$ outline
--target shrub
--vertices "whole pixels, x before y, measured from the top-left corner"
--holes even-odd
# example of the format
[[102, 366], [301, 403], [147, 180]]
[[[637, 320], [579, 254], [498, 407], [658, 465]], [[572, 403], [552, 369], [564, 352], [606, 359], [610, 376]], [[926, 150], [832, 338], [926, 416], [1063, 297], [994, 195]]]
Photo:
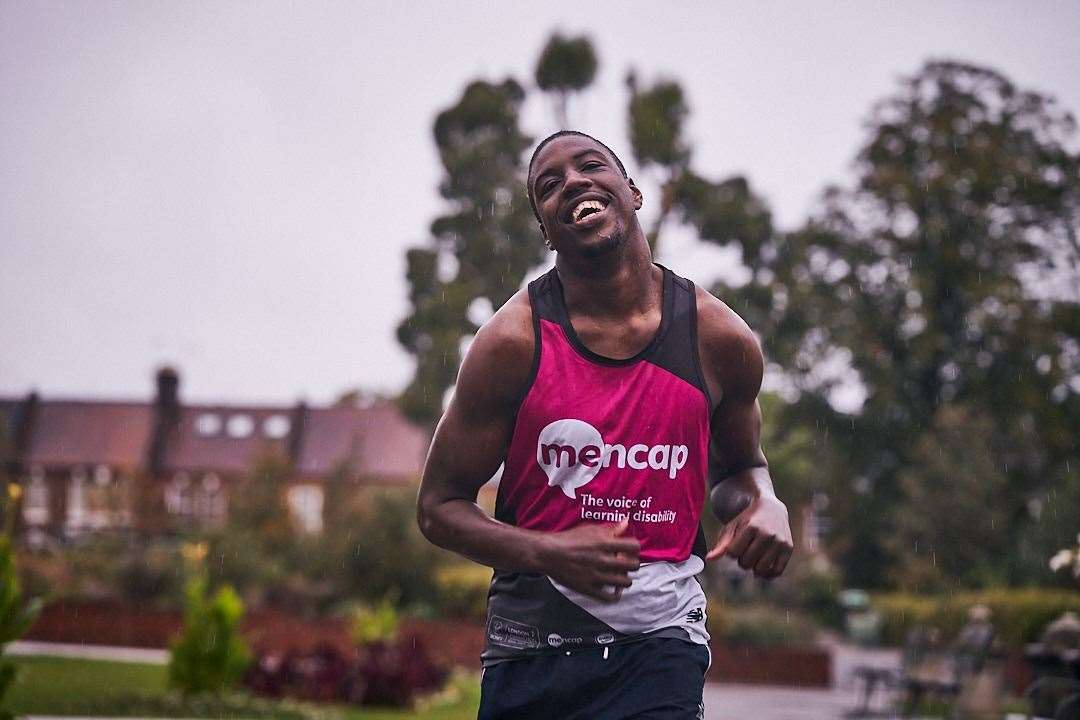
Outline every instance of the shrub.
[[245, 677], [245, 685], [255, 693], [273, 697], [290, 697], [327, 702], [337, 701], [366, 705], [382, 705], [404, 707], [413, 704], [419, 694], [437, 691], [446, 680], [447, 672], [431, 661], [418, 638], [407, 637], [400, 640], [371, 642], [360, 648], [355, 658], [350, 659], [332, 646], [323, 645], [306, 652], [291, 651], [287, 653], [267, 652], [261, 654]]
[[172, 645], [169, 667], [169, 684], [186, 695], [207, 692], [218, 695], [239, 681], [243, 675], [250, 660], [249, 652], [239, 634], [239, 624], [243, 614], [243, 603], [229, 585], [221, 587], [212, 598], [207, 598], [207, 580], [202, 572], [190, 580], [186, 590], [184, 628], [181, 637]]
[[711, 602], [708, 607], [708, 621], [710, 632], [716, 641], [726, 645], [759, 647], [802, 646], [813, 644], [818, 629], [813, 621], [801, 614], [768, 606], [738, 607]]
[[361, 605], [355, 608], [353, 612], [351, 628], [351, 637], [359, 647], [378, 642], [390, 642], [397, 639], [400, 622], [400, 615], [391, 599], [387, 598], [375, 606]]
[[[34, 621], [41, 610], [41, 601], [37, 597], [24, 605], [18, 579], [15, 568], [9, 533], [5, 530], [0, 536], [0, 703], [16, 676], [17, 670], [15, 665], [3, 657], [3, 651], [6, 644], [21, 637]], [[12, 718], [11, 712], [0, 710], [0, 718]]]
[[883, 622], [882, 637], [887, 644], [901, 645], [910, 630], [917, 627], [934, 626], [941, 631], [944, 637], [954, 637], [967, 620], [967, 611], [972, 605], [983, 604], [990, 608], [992, 615], [991, 619], [997, 638], [1007, 646], [1018, 647], [1025, 643], [1036, 641], [1047, 624], [1067, 610], [1080, 611], [1080, 593], [1058, 590], [1029, 588], [1025, 589], [1001, 589], [930, 597], [905, 594], [888, 594], [873, 596], [872, 605], [881, 614]]
[[480, 565], [459, 563], [440, 568], [435, 577], [439, 601], [439, 612], [446, 617], [480, 619], [484, 618], [492, 573], [491, 569]]
[[124, 600], [140, 604], [173, 605], [182, 588], [183, 576], [179, 553], [172, 543], [153, 542], [144, 547], [135, 548], [123, 558], [118, 574], [118, 586]]

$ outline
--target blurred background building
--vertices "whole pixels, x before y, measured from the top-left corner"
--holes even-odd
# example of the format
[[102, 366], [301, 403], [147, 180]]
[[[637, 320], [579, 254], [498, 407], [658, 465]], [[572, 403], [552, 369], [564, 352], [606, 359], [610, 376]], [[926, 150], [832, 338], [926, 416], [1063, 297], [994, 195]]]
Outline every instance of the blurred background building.
[[417, 482], [428, 439], [427, 432], [404, 418], [392, 402], [313, 407], [301, 401], [291, 406], [185, 404], [180, 395], [180, 374], [170, 367], [156, 373], [154, 398], [143, 402], [100, 399], [50, 399], [32, 393], [22, 398], [0, 398], [0, 418], [10, 439], [4, 461], [11, 476], [24, 487], [21, 524], [31, 544], [41, 544], [46, 538], [69, 539], [91, 532], [128, 530], [155, 533], [217, 527], [227, 521], [230, 498], [262, 455], [274, 455], [287, 462], [292, 470], [285, 496], [297, 527], [308, 534], [322, 531], [326, 481], [371, 487], [413, 486]]

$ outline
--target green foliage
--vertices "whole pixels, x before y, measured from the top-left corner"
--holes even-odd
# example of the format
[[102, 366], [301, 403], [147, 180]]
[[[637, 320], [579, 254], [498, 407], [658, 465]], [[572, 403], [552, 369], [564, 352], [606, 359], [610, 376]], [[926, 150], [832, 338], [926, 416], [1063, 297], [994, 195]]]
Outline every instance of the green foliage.
[[2, 708], [5, 696], [17, 675], [16, 665], [4, 657], [5, 646], [23, 635], [35, 621], [41, 610], [42, 602], [39, 597], [24, 603], [14, 560], [11, 540], [12, 508], [18, 498], [17, 486], [9, 486], [5, 511], [5, 525], [0, 536], [0, 719], [13, 717], [10, 712]]
[[934, 596], [926, 596], [898, 593], [872, 596], [872, 605], [882, 616], [882, 638], [888, 644], [901, 645], [909, 631], [917, 627], [937, 627], [943, 638], [953, 638], [967, 621], [967, 612], [973, 605], [982, 604], [990, 608], [996, 637], [1008, 647], [1019, 647], [1026, 643], [1035, 642], [1047, 625], [1067, 610], [1080, 611], [1080, 593], [1057, 590], [1028, 588], [1024, 589], [1001, 589]]
[[1002, 530], [1008, 526], [1010, 506], [1000, 501], [1009, 496], [1008, 480], [996, 459], [993, 447], [993, 428], [990, 419], [966, 407], [947, 405], [941, 407], [930, 430], [922, 436], [912, 452], [913, 464], [898, 473], [904, 501], [891, 515], [892, 533], [887, 537], [886, 545], [897, 559], [891, 571], [897, 587], [916, 592], [940, 592], [953, 587], [986, 587], [1002, 585], [1007, 579], [1008, 536]]
[[[1009, 490], [994, 503], [1002, 515], [995, 546], [1017, 549], [1000, 568], [978, 568], [962, 580], [966, 583], [1045, 581], [1046, 535], [1029, 512], [1031, 502], [1062, 488], [1072, 498], [1079, 481], [1067, 461], [1080, 426], [1080, 396], [1066, 385], [1080, 369], [1080, 354], [1067, 338], [1080, 313], [1075, 281], [1078, 257], [1075, 228], [1080, 198], [1080, 159], [1066, 148], [1076, 123], [1049, 98], [1018, 90], [994, 71], [957, 63], [933, 62], [904, 82], [899, 92], [876, 105], [867, 141], [858, 156], [858, 183], [852, 191], [828, 189], [819, 212], [799, 231], [741, 242], [745, 264], [754, 272], [750, 284], [736, 289], [720, 284], [713, 290], [734, 305], [762, 338], [768, 358], [783, 369], [794, 404], [790, 418], [818, 430], [848, 463], [831, 492], [835, 532], [830, 540], [850, 583], [880, 587], [894, 579], [889, 569], [904, 559], [882, 519], [917, 513], [948, 525], [953, 506], [914, 505], [918, 490], [964, 471], [939, 442], [944, 459], [920, 479], [927, 453], [938, 452], [919, 429], [933, 427], [944, 404], [959, 403], [990, 423], [982, 430], [990, 461], [999, 469], [986, 481]], [[837, 412], [832, 403], [841, 375], [822, 372], [823, 366], [849, 363], [868, 393], [860, 413]], [[711, 211], [722, 217], [723, 209], [688, 212], [687, 219], [704, 227]]]
[[689, 111], [681, 86], [677, 82], [666, 80], [658, 81], [649, 88], [638, 89], [636, 75], [630, 73], [627, 81], [631, 94], [628, 112], [629, 135], [635, 158], [642, 167], [653, 165], [664, 167], [685, 166], [690, 157], [690, 148], [682, 137], [683, 127]]
[[582, 91], [592, 83], [596, 73], [598, 64], [597, 57], [590, 41], [587, 37], [565, 38], [557, 33], [551, 37], [541, 53], [535, 72], [536, 83], [541, 90], [551, 92], [555, 94], [557, 119], [562, 129], [567, 127], [566, 103], [569, 93]]
[[485, 614], [492, 573], [490, 568], [471, 563], [457, 563], [438, 569], [435, 577], [438, 590], [440, 614], [446, 617], [463, 618], [482, 620]]
[[220, 587], [212, 598], [207, 597], [207, 579], [201, 574], [189, 580], [185, 595], [185, 612], [183, 633], [172, 646], [169, 667], [169, 685], [188, 695], [203, 693], [220, 694], [239, 682], [250, 661], [250, 655], [239, 633], [239, 624], [243, 614], [243, 603], [230, 586]]
[[373, 605], [361, 605], [353, 609], [351, 627], [351, 637], [358, 646], [363, 646], [375, 643], [388, 643], [397, 639], [400, 626], [400, 615], [393, 601], [385, 597], [380, 603]]
[[295, 475], [293, 467], [287, 459], [274, 451], [258, 455], [249, 474], [230, 495], [229, 520], [230, 528], [251, 533], [270, 551], [279, 552], [291, 546], [295, 537], [292, 519], [286, 496], [288, 484]]
[[403, 607], [431, 607], [436, 599], [435, 572], [445, 555], [431, 546], [421, 535], [415, 521], [415, 496], [406, 492], [385, 492], [373, 496], [368, 503], [354, 514], [349, 529], [343, 538], [344, 544], [342, 562], [345, 573], [343, 581], [349, 595], [371, 602], [379, 602], [391, 596]]
[[804, 646], [813, 644], [818, 629], [812, 620], [797, 612], [761, 605], [743, 607], [710, 602], [708, 608], [708, 625], [715, 642], [731, 646], [772, 647], [781, 646]]
[[519, 286], [527, 270], [541, 259], [544, 248], [533, 226], [534, 219], [525, 193], [522, 154], [531, 142], [518, 128], [519, 109], [525, 92], [513, 79], [497, 84], [477, 81], [468, 86], [457, 103], [439, 114], [434, 123], [434, 135], [445, 173], [439, 192], [449, 203], [449, 212], [433, 220], [430, 241], [408, 250], [406, 257], [411, 313], [397, 328], [397, 339], [418, 362], [415, 377], [399, 399], [403, 412], [416, 421], [433, 424], [441, 412], [444, 393], [453, 382], [461, 359], [461, 340], [475, 333], [479, 326], [470, 311], [486, 303], [495, 308], [501, 306]]
[[117, 579], [116, 586], [124, 600], [138, 604], [171, 605], [182, 592], [183, 575], [179, 551], [174, 542], [164, 541], [148, 541], [144, 544], [130, 548], [116, 556], [119, 566], [115, 572]]

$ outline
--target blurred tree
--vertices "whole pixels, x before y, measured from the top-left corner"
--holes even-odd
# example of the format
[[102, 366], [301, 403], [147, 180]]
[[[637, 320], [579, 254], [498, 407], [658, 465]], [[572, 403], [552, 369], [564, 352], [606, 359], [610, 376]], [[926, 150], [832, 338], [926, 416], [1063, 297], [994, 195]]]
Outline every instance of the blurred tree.
[[250, 473], [230, 495], [229, 529], [236, 532], [249, 533], [271, 552], [284, 551], [292, 544], [294, 537], [292, 517], [287, 498], [287, 487], [294, 474], [292, 464], [278, 452], [267, 452], [257, 457]]
[[[753, 273], [750, 285], [736, 289], [720, 284], [713, 290], [722, 298], [738, 299], [734, 306], [762, 336], [768, 356], [783, 371], [804, 422], [812, 422], [850, 458], [849, 474], [835, 488], [847, 510], [838, 539], [849, 581], [872, 586], [885, 582], [884, 572], [895, 558], [881, 545], [889, 530], [882, 522], [901, 511], [931, 513], [935, 508], [914, 508], [898, 480], [901, 468], [919, 469], [918, 445], [943, 403], [961, 402], [993, 419], [992, 439], [1010, 488], [1005, 536], [1016, 542], [1029, 522], [1028, 501], [1065, 480], [1080, 416], [1076, 379], [1080, 368], [1077, 223], [1080, 200], [1080, 159], [1066, 147], [1076, 123], [1049, 98], [1020, 90], [992, 70], [950, 62], [931, 62], [874, 110], [869, 140], [857, 157], [858, 184], [852, 191], [827, 190], [821, 211], [796, 233], [769, 233], [763, 217], [739, 238], [744, 260]], [[834, 410], [835, 391], [854, 372], [867, 394], [860, 413], [852, 415]], [[686, 213], [707, 241], [714, 239], [705, 218], [723, 215], [714, 200]], [[718, 220], [720, 231], [737, 222]]]
[[405, 413], [414, 420], [432, 424], [441, 412], [444, 392], [453, 383], [461, 358], [461, 340], [473, 335], [492, 309], [501, 306], [519, 288], [526, 271], [540, 260], [545, 250], [534, 229], [534, 220], [524, 189], [522, 155], [532, 141], [518, 130], [518, 112], [525, 95], [519, 83], [509, 79], [499, 84], [476, 81], [467, 87], [458, 103], [436, 116], [434, 136], [446, 174], [440, 185], [440, 194], [451, 204], [450, 212], [436, 219], [431, 226], [431, 239], [422, 246], [409, 249], [406, 256], [411, 313], [397, 328], [398, 341], [418, 360], [415, 376], [399, 400]]
[[1005, 530], [1009, 524], [1010, 507], [1002, 499], [1008, 497], [1008, 480], [993, 452], [994, 423], [983, 413], [961, 405], [944, 405], [939, 410], [931, 427], [916, 442], [911, 455], [912, 463], [900, 471], [898, 479], [905, 501], [895, 507], [890, 519], [894, 531], [885, 535], [884, 543], [896, 560], [889, 570], [890, 580], [902, 590], [912, 592], [943, 592], [956, 587], [993, 587], [1007, 582], [1008, 565], [1001, 561], [1011, 554], [1010, 539]]
[[589, 86], [595, 78], [598, 64], [596, 55], [590, 40], [585, 36], [573, 38], [565, 38], [558, 33], [554, 33], [542, 51], [535, 70], [535, 78], [538, 88], [553, 95], [556, 119], [560, 129], [568, 128], [567, 106], [569, 94], [579, 92]]
[[634, 156], [643, 172], [653, 168], [660, 172], [658, 180], [661, 189], [660, 210], [651, 229], [646, 234], [653, 252], [657, 254], [660, 232], [670, 214], [679, 181], [687, 173], [691, 152], [682, 136], [684, 122], [689, 112], [681, 86], [674, 81], [662, 80], [647, 88], [639, 88], [636, 72], [630, 71], [626, 81], [630, 96], [628, 108], [628, 130]]

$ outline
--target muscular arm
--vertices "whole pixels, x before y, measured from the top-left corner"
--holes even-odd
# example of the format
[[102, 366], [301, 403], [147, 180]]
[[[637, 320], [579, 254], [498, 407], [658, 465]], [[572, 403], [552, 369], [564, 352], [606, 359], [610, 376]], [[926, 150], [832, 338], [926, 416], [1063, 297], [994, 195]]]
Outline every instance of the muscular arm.
[[477, 334], [461, 366], [454, 397], [436, 429], [423, 474], [418, 499], [418, 520], [421, 530], [430, 541], [479, 563], [506, 571], [543, 573], [574, 589], [604, 600], [615, 600], [630, 583], [628, 572], [638, 567], [638, 541], [619, 536], [626, 526], [584, 525], [562, 533], [547, 533], [523, 529], [495, 520], [476, 504], [477, 492], [503, 462], [511, 438], [517, 405], [529, 379], [535, 345], [527, 295], [523, 291], [510, 300]]
[[710, 446], [710, 503], [715, 513], [725, 524], [716, 545], [706, 558], [713, 559], [726, 554], [738, 560], [741, 567], [763, 577], [775, 577], [784, 571], [793, 549], [793, 545], [786, 506], [777, 498], [760, 443], [762, 420], [758, 396], [763, 376], [764, 362], [760, 348], [752, 332], [737, 314], [717, 299], [699, 290], [699, 345], [706, 382], [714, 399], [719, 400], [712, 416]]

